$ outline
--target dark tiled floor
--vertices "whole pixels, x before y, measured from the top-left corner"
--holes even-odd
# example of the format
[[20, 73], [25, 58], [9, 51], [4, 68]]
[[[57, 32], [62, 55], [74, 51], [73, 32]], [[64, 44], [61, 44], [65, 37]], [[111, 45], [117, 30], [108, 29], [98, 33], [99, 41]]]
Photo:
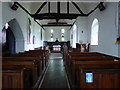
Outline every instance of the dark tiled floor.
[[50, 60], [47, 72], [46, 71], [45, 77], [40, 88], [69, 88], [68, 85], [68, 84], [65, 71], [63, 62], [62, 55], [59, 53], [52, 53], [50, 57]]

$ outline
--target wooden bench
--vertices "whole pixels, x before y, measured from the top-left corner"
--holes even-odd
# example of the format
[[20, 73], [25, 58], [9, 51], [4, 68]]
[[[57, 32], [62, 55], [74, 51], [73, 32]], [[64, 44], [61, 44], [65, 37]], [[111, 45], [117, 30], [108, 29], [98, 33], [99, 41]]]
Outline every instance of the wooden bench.
[[[107, 56], [96, 52], [81, 52], [83, 53], [79, 52], [70, 52], [68, 53], [67, 54], [67, 59], [65, 60], [69, 60], [70, 57], [89, 57], [87, 56], [91, 57], [98, 56], [103, 56], [101, 57], [105, 56]], [[109, 57], [110, 57], [110, 56], [109, 55]]]
[[[74, 62], [74, 67], [76, 72], [75, 76], [77, 84], [79, 87], [80, 88], [120, 88], [120, 84], [119, 86], [120, 80], [120, 61], [85, 61], [87, 62], [83, 61], [78, 61]], [[91, 73], [92, 73], [92, 77], [93, 81], [86, 82], [86, 80], [89, 78], [86, 76], [88, 72], [88, 74]]]
[[69, 57], [72, 56], [101, 56], [103, 55], [96, 52], [81, 52], [83, 53], [79, 52], [69, 52], [66, 54], [66, 58], [65, 61], [66, 63], [68, 59], [69, 61]]
[[43, 54], [45, 61], [45, 65], [47, 66], [49, 58], [49, 50], [31, 50], [28, 52], [37, 53], [43, 53]]
[[90, 53], [86, 52], [82, 53], [78, 52], [73, 53], [72, 51], [72, 53], [68, 53], [67, 59], [66, 60], [66, 64], [65, 64], [70, 77], [75, 84], [75, 76], [76, 78], [75, 73], [76, 72], [74, 67], [75, 67], [73, 63], [77, 61], [85, 61], [83, 62], [92, 61], [114, 61], [114, 57], [112, 57], [104, 55], [94, 52], [91, 53], [89, 52]]
[[90, 54], [92, 53], [88, 54], [89, 53], [85, 54], [76, 54], [72, 55], [74, 54], [69, 54], [67, 59], [66, 62], [68, 68], [69, 70], [71, 66], [72, 67], [71, 65], [73, 61], [77, 60], [80, 61], [95, 61], [98, 60], [96, 61], [100, 60], [101, 62], [101, 60], [105, 61], [103, 60], [108, 61], [113, 61], [114, 59], [114, 57], [105, 56], [100, 54]]
[[[79, 58], [79, 57], [93, 57], [94, 60], [94, 57], [110, 57], [113, 58], [113, 57], [110, 56], [107, 56], [96, 52], [82, 52], [82, 53], [81, 52], [69, 52], [69, 53], [67, 53], [66, 60], [65, 60], [66, 64], [69, 64], [70, 60]], [[82, 59], [82, 58], [81, 58]], [[84, 58], [83, 58], [84, 59]], [[92, 59], [92, 58], [91, 59]]]
[[14, 54], [9, 57], [24, 57], [25, 58], [26, 57], [31, 58], [35, 59], [34, 58], [39, 61], [39, 70], [41, 74], [44, 66], [43, 61], [43, 57], [35, 53], [21, 53], [19, 54]]
[[[11, 57], [21, 57], [26, 58], [27, 57], [36, 59], [34, 58], [39, 58], [36, 60], [38, 60], [40, 64], [36, 66], [40, 67], [38, 68], [40, 69], [37, 69], [38, 74], [39, 72], [38, 77], [39, 78], [38, 81], [36, 83], [35, 87], [37, 87], [39, 85], [40, 81], [42, 78], [47, 65], [46, 64], [46, 60], [47, 62], [49, 58], [48, 54], [49, 56], [49, 54], [48, 50], [29, 50], [31, 51], [21, 52], [18, 54], [11, 55]], [[47, 55], [46, 56], [46, 54], [47, 54]], [[24, 60], [25, 60], [25, 59], [24, 58]]]
[[3, 66], [4, 68], [8, 66], [10, 67], [11, 66], [20, 66], [26, 68], [27, 70], [32, 72], [31, 77], [32, 75], [32, 86], [33, 88], [36, 83], [39, 84], [37, 81], [40, 76], [41, 76], [42, 79], [43, 71], [45, 71], [45, 69], [48, 63], [49, 55], [49, 51], [47, 50], [31, 50], [29, 51], [21, 52], [17, 54], [12, 55], [9, 57], [3, 57]]
[[[37, 77], [39, 77], [41, 75], [42, 72], [42, 64], [41, 61], [39, 57], [27, 57], [26, 55], [25, 57], [17, 57], [17, 56], [16, 57], [3, 57], [3, 59], [4, 61], [22, 61], [25, 62], [26, 61], [28, 62], [28, 61], [33, 61], [33, 62], [36, 61], [37, 62]], [[17, 58], [16, 57], [17, 57]]]
[[[95, 72], [99, 72], [99, 75], [104, 75], [103, 76], [105, 75], [109, 77], [110, 79], [110, 76], [113, 77], [113, 80], [115, 80], [117, 79], [112, 76], [117, 75], [117, 76], [116, 76], [118, 80], [120, 81], [120, 77], [117, 77], [118, 76], [120, 75], [119, 73], [115, 73], [117, 72], [115, 71], [120, 72], [120, 65], [119, 65], [120, 63], [118, 62], [113, 61], [116, 59], [119, 59], [112, 56], [96, 52], [70, 52], [66, 53], [66, 54], [65, 65], [70, 76], [70, 79], [71, 77], [73, 83], [78, 85], [79, 83], [79, 88], [86, 88], [84, 87], [89, 88], [90, 86], [90, 88], [94, 88], [94, 86], [94, 84], [90, 84], [89, 86], [89, 83], [87, 87], [87, 84], [85, 82], [85, 78], [84, 80], [84, 82], [83, 80], [83, 79], [85, 76], [85, 73], [83, 78], [83, 74], [82, 75], [80, 74], [84, 71], [85, 72], [91, 70], [93, 70]], [[118, 83], [120, 83], [120, 82], [116, 81], [112, 83], [111, 83], [112, 79], [111, 81], [110, 80], [107, 82], [106, 83], [110, 82], [107, 86], [104, 86], [104, 83], [103, 86], [95, 86], [95, 88], [101, 87], [102, 88], [108, 88], [106, 87], [111, 88], [118, 87]], [[115, 74], [111, 74], [112, 71]], [[111, 87], [108, 85], [112, 84], [114, 85], [111, 85]], [[81, 84], [82, 82], [86, 85]], [[117, 83], [116, 85], [115, 87], [115, 83]], [[102, 83], [101, 81], [103, 80], [101, 80], [100, 83]], [[106, 71], [107, 73], [107, 74], [105, 73]], [[102, 78], [105, 79], [105, 78], [107, 77]], [[93, 85], [93, 87], [91, 87], [91, 86]], [[88, 65], [83, 65], [86, 64]], [[82, 70], [81, 68], [82, 66]], [[108, 73], [107, 71], [108, 69]], [[103, 63], [105, 64], [102, 64]], [[97, 70], [99, 71], [96, 71]], [[102, 74], [101, 73], [102, 71]], [[99, 77], [98, 78], [99, 80]]]
[[42, 57], [42, 61], [43, 60], [45, 66], [49, 65], [48, 64], [49, 56], [49, 51], [47, 50], [29, 50], [31, 51], [26, 51], [27, 55], [28, 53], [31, 54], [31, 53], [34, 54], [32, 53], [39, 55], [43, 56]]
[[2, 63], [3, 67], [16, 66], [21, 66], [32, 72], [32, 76], [31, 74], [32, 78], [32, 85], [34, 86], [37, 81], [38, 77], [38, 71], [37, 73], [38, 69], [38, 64], [39, 66], [38, 62], [39, 61], [31, 58], [17, 57], [3, 57], [2, 60], [3, 60]]
[[28, 52], [37, 52], [35, 53], [39, 52], [37, 53], [41, 52], [45, 54], [44, 55], [46, 62], [46, 66], [49, 59], [49, 50], [31, 50]]
[[11, 55], [13, 57], [37, 57], [41, 59], [39, 59], [41, 64], [42, 64], [42, 72], [45, 68], [45, 58], [43, 54], [44, 53], [37, 53], [33, 52], [35, 53], [31, 52], [22, 52], [22, 53]]
[[69, 62], [68, 67], [69, 71], [71, 74], [74, 80], [75, 75], [74, 77], [75, 74], [74, 73], [76, 72], [74, 67], [75, 67], [73, 63], [77, 61], [85, 61], [83, 62], [92, 61], [114, 61], [114, 58], [110, 57], [76, 57], [72, 58]]
[[7, 89], [10, 88], [8, 89], [14, 88], [18, 88], [16, 89], [20, 88], [22, 89], [25, 88], [32, 88], [31, 85], [32, 87], [31, 76], [30, 78], [31, 72], [28, 72], [28, 70], [22, 67], [18, 67], [10, 66], [8, 67], [3, 67], [2, 70], [2, 89], [5, 90], [3, 89]]

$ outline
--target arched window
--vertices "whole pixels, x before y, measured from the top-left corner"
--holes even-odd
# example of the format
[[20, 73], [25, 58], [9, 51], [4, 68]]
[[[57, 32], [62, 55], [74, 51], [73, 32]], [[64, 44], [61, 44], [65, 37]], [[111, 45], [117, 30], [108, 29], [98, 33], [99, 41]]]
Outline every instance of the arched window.
[[64, 35], [65, 31], [65, 29], [61, 29], [61, 40], [64, 41], [65, 41]]
[[95, 18], [92, 24], [91, 31], [91, 45], [98, 45], [98, 37], [99, 25], [98, 20]]
[[51, 41], [53, 41], [53, 29], [51, 29]]

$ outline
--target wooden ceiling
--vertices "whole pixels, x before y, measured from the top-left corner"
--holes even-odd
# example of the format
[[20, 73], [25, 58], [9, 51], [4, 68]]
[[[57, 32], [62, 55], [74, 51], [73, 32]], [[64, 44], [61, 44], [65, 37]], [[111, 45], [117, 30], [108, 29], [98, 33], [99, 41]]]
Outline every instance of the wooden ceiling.
[[[20, 7], [33, 18], [34, 18], [34, 20], [38, 23], [37, 21], [40, 20], [49, 20], [47, 19], [51, 20], [55, 19], [57, 21], [50, 23], [49, 22], [45, 24], [40, 25], [43, 27], [50, 26], [72, 26], [73, 24], [74, 23], [70, 24], [64, 21], [62, 22], [60, 22], [60, 20], [65, 19], [73, 20], [77, 18], [79, 16], [87, 17], [88, 16], [98, 8], [102, 5], [103, 5], [103, 2], [98, 3], [96, 7], [92, 10], [86, 14], [85, 14], [77, 4], [76, 2], [72, 1], [71, 2], [67, 2], [66, 7], [67, 7], [67, 11], [66, 13], [62, 13], [61, 10], [61, 4], [60, 6], [61, 2], [57, 2], [56, 5], [57, 3], [57, 12], [55, 13], [51, 12], [51, 11], [50, 7], [51, 9], [51, 5], [50, 3], [52, 2], [42, 2], [42, 3], [39, 7], [34, 14], [32, 14], [29, 12], [28, 11], [25, 7], [23, 7], [20, 3], [16, 2], [14, 4]], [[70, 3], [77, 9], [79, 13], [70, 13], [70, 5], [69, 7]], [[48, 7], [48, 11], [47, 9], [46, 13], [42, 13], [41, 11], [47, 4]]]

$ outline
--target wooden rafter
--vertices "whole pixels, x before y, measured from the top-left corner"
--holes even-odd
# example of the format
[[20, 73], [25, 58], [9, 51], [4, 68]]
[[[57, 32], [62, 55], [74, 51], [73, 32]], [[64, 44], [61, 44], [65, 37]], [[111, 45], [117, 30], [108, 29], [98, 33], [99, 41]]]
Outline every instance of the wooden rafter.
[[48, 13], [50, 13], [50, 2], [48, 2]]
[[35, 19], [34, 20], [35, 22], [45, 30], [41, 24]]
[[46, 27], [55, 26], [61, 26], [70, 27], [74, 25], [72, 24], [44, 24], [46, 25], [42, 25], [42, 27]]
[[[62, 19], [72, 19], [70, 20], [75, 19], [79, 16], [88, 16], [98, 8], [99, 8], [100, 4], [103, 4], [103, 2], [101, 2], [92, 10], [87, 14], [84, 14], [77, 5], [76, 3], [72, 2], [77, 9], [79, 10], [80, 14], [75, 14], [71, 13], [73, 14], [69, 13], [69, 2], [67, 2], [67, 13], [60, 13], [60, 1], [58, 4], [58, 13], [50, 13], [50, 2], [48, 2], [48, 9], [48, 13], [40, 13], [39, 15], [39, 13], [42, 9], [47, 3], [47, 2], [44, 2], [40, 7], [35, 14], [30, 14], [32, 13], [28, 12], [29, 11], [22, 6], [22, 5], [17, 2], [14, 3], [19, 6], [21, 8], [29, 15], [33, 18], [34, 18], [35, 22], [39, 24], [40, 26], [44, 27], [42, 26], [73, 26], [70, 24], [59, 24], [59, 20]], [[38, 20], [49, 19], [56, 19], [56, 24], [46, 25], [40, 25], [41, 24], [36, 21], [38, 18]]]
[[44, 2], [40, 7], [35, 14], [35, 15], [38, 14], [47, 3], [48, 2]]
[[31, 16], [33, 15], [29, 14], [31, 13], [27, 11], [29, 10], [27, 10], [20, 4], [17, 2], [13, 2], [16, 4], [21, 8], [28, 14]]
[[61, 14], [55, 13], [41, 13], [43, 14], [32, 15], [33, 18], [41, 20], [46, 19], [75, 19], [79, 16], [88, 16], [86, 14], [82, 15], [84, 14], [72, 14], [60, 13]]
[[[13, 2], [16, 4], [21, 8], [29, 15], [32, 17], [32, 14], [20, 4], [17, 2]], [[40, 23], [39, 23], [34, 19], [35, 22], [45, 30]]]
[[101, 3], [101, 1], [96, 7], [87, 14], [88, 16], [98, 8]]
[[[76, 16], [88, 16], [98, 8], [101, 3], [101, 2], [92, 10], [87, 14], [84, 14], [80, 11], [82, 10], [78, 10], [82, 13], [80, 14], [76, 14], [72, 15], [74, 14], [69, 14], [69, 2], [67, 2], [67, 13], [66, 14], [64, 13], [65, 14], [59, 13], [61, 14], [56, 13], [46, 13], [38, 14], [41, 10], [46, 4], [48, 2], [44, 2], [40, 7], [35, 14], [31, 14], [21, 5], [17, 2], [14, 2], [20, 7], [28, 14], [32, 17], [36, 19], [40, 19], [38, 18], [42, 19], [40, 20], [45, 19], [56, 19], [58, 14], [58, 19], [68, 19], [72, 19], [72, 16], [74, 20]], [[73, 2], [71, 3], [74, 3], [75, 7], [77, 5]], [[50, 6], [50, 1], [48, 6], [50, 7], [49, 4]], [[48, 11], [50, 12], [50, 10]], [[102, 1], [102, 3], [103, 3], [103, 2]], [[63, 16], [62, 17], [62, 15], [63, 15]], [[40, 16], [41, 16], [41, 17], [40, 18]], [[49, 16], [50, 16], [50, 17], [49, 18]], [[65, 15], [65, 18], [64, 17]], [[67, 17], [68, 15], [68, 18]], [[45, 18], [45, 17], [46, 17], [47, 18]]]
[[67, 2], [67, 14], [69, 14], [69, 2]]
[[60, 2], [57, 2], [57, 13], [60, 13]]
[[85, 15], [84, 14], [82, 11], [75, 2], [72, 2], [72, 3], [77, 9], [80, 13], [81, 14]]

